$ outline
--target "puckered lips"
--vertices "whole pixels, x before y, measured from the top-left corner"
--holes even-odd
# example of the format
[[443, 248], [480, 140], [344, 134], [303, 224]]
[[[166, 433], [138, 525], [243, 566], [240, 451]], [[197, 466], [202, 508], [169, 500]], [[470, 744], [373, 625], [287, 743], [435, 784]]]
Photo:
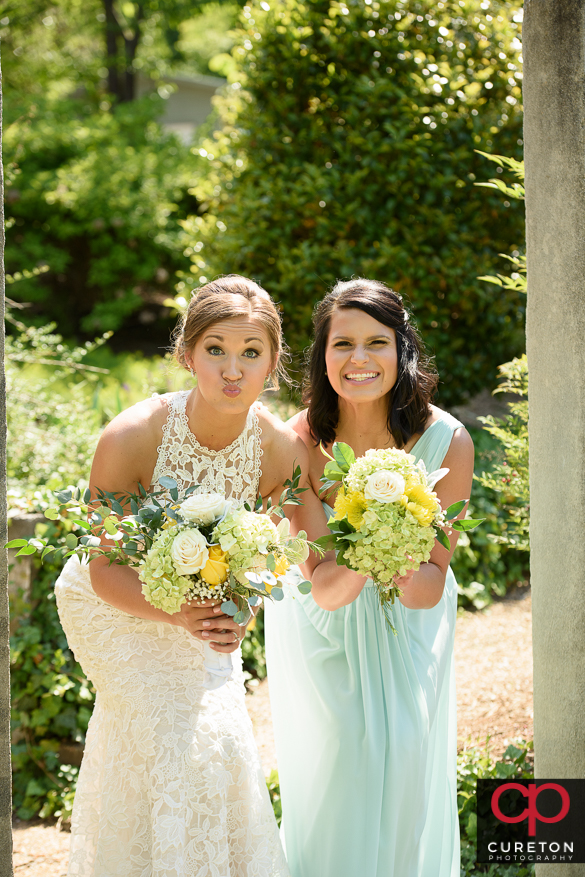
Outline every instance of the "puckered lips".
[[372, 383], [380, 376], [379, 372], [371, 370], [362, 372], [354, 370], [343, 375], [344, 381], [353, 385], [367, 385]]
[[233, 383], [227, 383], [223, 388], [222, 392], [229, 398], [235, 398], [241, 394], [241, 388], [237, 384]]

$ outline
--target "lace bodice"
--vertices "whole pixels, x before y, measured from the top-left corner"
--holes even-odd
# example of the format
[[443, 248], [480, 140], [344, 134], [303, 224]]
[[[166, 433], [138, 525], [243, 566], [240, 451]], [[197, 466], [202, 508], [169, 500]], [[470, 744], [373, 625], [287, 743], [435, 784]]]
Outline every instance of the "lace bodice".
[[164, 474], [177, 480], [180, 493], [196, 482], [207, 492], [217, 492], [242, 504], [247, 501], [253, 507], [258, 493], [261, 471], [261, 432], [258, 417], [253, 405], [249, 411], [244, 430], [229, 446], [218, 451], [211, 450], [201, 445], [190, 429], [186, 409], [189, 390], [168, 395], [168, 414], [163, 430], [163, 439], [158, 451], [157, 461], [152, 479], [153, 486]]

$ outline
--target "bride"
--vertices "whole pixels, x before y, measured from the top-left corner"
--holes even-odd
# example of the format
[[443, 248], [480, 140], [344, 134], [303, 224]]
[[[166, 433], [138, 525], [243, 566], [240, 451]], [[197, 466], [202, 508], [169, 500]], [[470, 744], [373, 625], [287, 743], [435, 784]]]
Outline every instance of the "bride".
[[[245, 632], [217, 606], [183, 605], [180, 612], [171, 616], [145, 602], [136, 570], [97, 557], [87, 566], [72, 557], [64, 569], [55, 587], [60, 617], [71, 648], [97, 690], [95, 710], [90, 723], [73, 813], [68, 877], [289, 877], [245, 705], [241, 661], [236, 659], [233, 679], [216, 691], [204, 689], [203, 643], [220, 652], [236, 652]], [[181, 490], [196, 482], [207, 492], [218, 492], [238, 503], [254, 503], [257, 495], [278, 497], [296, 462], [305, 465], [308, 456], [300, 438], [256, 402], [269, 375], [278, 376], [282, 347], [280, 318], [266, 291], [244, 277], [230, 276], [205, 284], [191, 302], [176, 341], [176, 357], [198, 380], [192, 391], [165, 394], [141, 402], [116, 417], [103, 432], [95, 455], [90, 478], [92, 491], [136, 492], [139, 483], [149, 491], [163, 475], [173, 476]]]

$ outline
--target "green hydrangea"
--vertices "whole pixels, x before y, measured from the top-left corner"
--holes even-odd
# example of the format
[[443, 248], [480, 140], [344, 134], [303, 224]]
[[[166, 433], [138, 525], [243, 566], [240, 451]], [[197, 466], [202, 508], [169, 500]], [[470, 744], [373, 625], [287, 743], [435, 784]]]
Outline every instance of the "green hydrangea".
[[186, 601], [188, 592], [193, 588], [194, 582], [192, 578], [179, 575], [176, 571], [171, 555], [172, 544], [178, 532], [178, 526], [160, 532], [155, 539], [151, 548], [145, 556], [138, 570], [138, 575], [142, 583], [142, 593], [150, 604], [170, 614], [174, 614], [179, 611], [182, 604]]
[[[364, 536], [358, 541], [351, 543], [344, 553], [344, 557], [352, 568], [361, 574], [369, 576], [377, 583], [390, 585], [395, 575], [403, 576], [411, 569], [418, 569], [421, 563], [428, 561], [435, 541], [435, 534], [432, 527], [423, 527], [409, 511], [397, 503], [372, 503], [364, 515], [360, 531]], [[410, 555], [413, 560], [409, 561], [406, 555]]]
[[238, 509], [225, 517], [214, 530], [212, 538], [214, 542], [219, 542], [222, 550], [228, 554], [230, 565], [230, 570], [241, 584], [248, 584], [245, 572], [254, 570], [259, 571], [266, 568], [265, 557], [273, 551], [280, 551], [280, 541], [278, 532], [276, 527], [267, 515], [251, 512], [244, 509]]

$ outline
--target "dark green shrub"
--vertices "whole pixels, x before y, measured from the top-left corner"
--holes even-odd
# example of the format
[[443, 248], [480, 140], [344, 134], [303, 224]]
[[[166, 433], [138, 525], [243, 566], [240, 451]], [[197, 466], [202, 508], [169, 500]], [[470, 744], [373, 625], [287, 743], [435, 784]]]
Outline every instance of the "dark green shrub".
[[485, 482], [485, 469], [492, 470], [500, 456], [499, 443], [491, 437], [486, 429], [468, 428], [475, 445], [475, 479], [473, 483], [469, 511], [470, 517], [486, 519], [481, 526], [468, 534], [461, 534], [451, 563], [458, 585], [460, 607], [481, 609], [490, 604], [494, 597], [503, 597], [510, 588], [527, 581], [529, 574], [528, 557], [510, 545], [508, 522], [502, 518], [501, 499], [496, 490]]
[[111, 112], [96, 108], [89, 99], [38, 101], [5, 128], [4, 155], [7, 165], [6, 210], [9, 226], [6, 255], [7, 269], [13, 273], [38, 265], [49, 265], [47, 273], [22, 278], [11, 293], [18, 301], [33, 303], [26, 313], [28, 321], [55, 320], [64, 336], [119, 328], [140, 311], [140, 326], [155, 323], [167, 343], [169, 329], [174, 323], [174, 311], [165, 307], [165, 300], [174, 292], [175, 270], [190, 266], [183, 253], [181, 221], [199, 205], [187, 190], [199, 172], [201, 160], [172, 135], [165, 133], [155, 119], [160, 112], [159, 96], [118, 106]]
[[[69, 649], [58, 617], [53, 587], [62, 565], [58, 560], [50, 560], [41, 565], [36, 561], [37, 570], [28, 604], [19, 606], [19, 625], [10, 640], [11, 666], [11, 727], [12, 731], [13, 803], [17, 816], [27, 820], [35, 815], [68, 818], [71, 812], [78, 769], [62, 761], [63, 745], [83, 744], [96, 694]], [[53, 544], [60, 545], [65, 534], [60, 528], [61, 524], [46, 523], [42, 528]]]
[[522, 4], [479, 0], [374, 0], [367, 2], [328, 0], [285, 0], [273, 5], [254, 3], [245, 8], [239, 46], [233, 51], [244, 71], [219, 103], [222, 131], [217, 131], [200, 147], [211, 171], [195, 192], [210, 205], [207, 215], [194, 218], [188, 226], [195, 277], [234, 271], [256, 278], [282, 303], [289, 340], [300, 350], [310, 339], [311, 308], [337, 278], [363, 275], [387, 281], [410, 298], [424, 338], [435, 352], [442, 380], [441, 399], [445, 405], [495, 382], [496, 365], [522, 350], [523, 305], [481, 283], [477, 276], [496, 264], [498, 252], [523, 239], [523, 210], [513, 201], [502, 211], [498, 194], [475, 188], [474, 179], [485, 177], [486, 159], [473, 150], [480, 148], [514, 153], [521, 142], [518, 23], [512, 19]]
[[458, 807], [461, 837], [461, 877], [466, 877], [477, 874], [484, 874], [488, 877], [532, 877], [534, 873], [534, 865], [500, 865], [476, 864], [477, 826], [477, 801], [476, 792], [478, 779], [492, 779], [533, 778], [533, 746], [531, 742], [517, 741], [506, 749], [501, 760], [497, 761], [490, 756], [487, 745], [482, 749], [476, 746], [466, 749], [458, 755], [457, 776]]

